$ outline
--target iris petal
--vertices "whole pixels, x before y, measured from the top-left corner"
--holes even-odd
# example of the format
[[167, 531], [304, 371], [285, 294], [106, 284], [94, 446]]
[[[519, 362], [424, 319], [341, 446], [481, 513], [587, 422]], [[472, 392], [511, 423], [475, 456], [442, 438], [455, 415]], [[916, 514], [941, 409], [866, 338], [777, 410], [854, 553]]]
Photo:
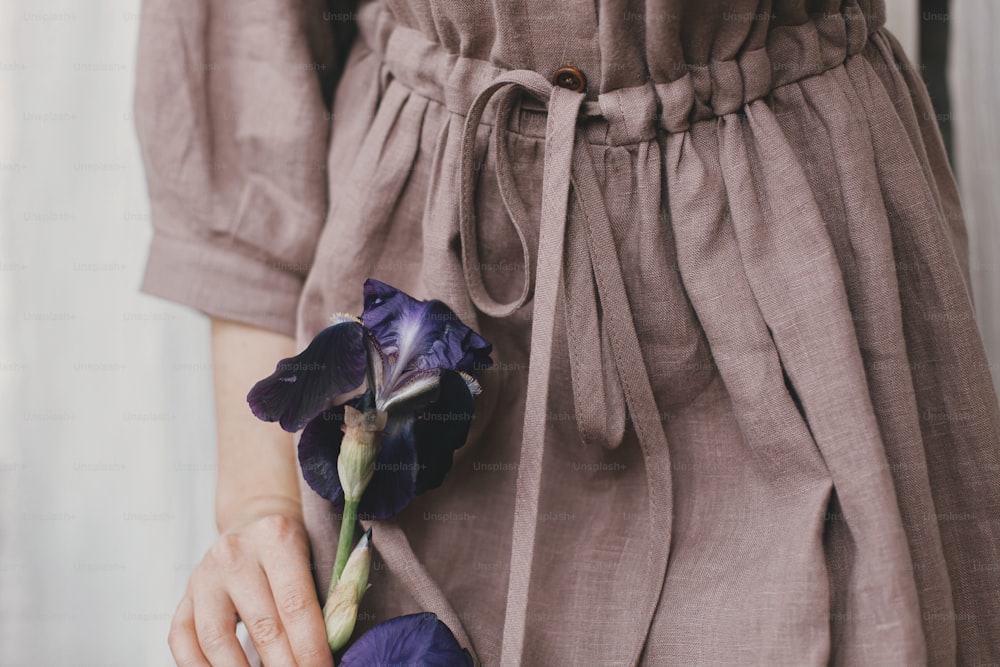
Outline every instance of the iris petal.
[[454, 451], [464, 445], [470, 429], [474, 408], [474, 398], [461, 374], [451, 371], [442, 371], [438, 384], [439, 390], [437, 399], [419, 414], [413, 428], [417, 455], [420, 466], [416, 480], [416, 493], [419, 494], [439, 486], [452, 465]]
[[472, 667], [473, 663], [471, 656], [457, 641], [449, 628], [432, 613], [425, 612], [390, 619], [371, 628], [355, 641], [353, 645], [345, 652], [338, 664], [347, 667], [368, 667], [378, 665], [418, 665], [430, 667]]
[[364, 290], [364, 311], [362, 318], [364, 325], [373, 332], [393, 366], [394, 380], [409, 371], [439, 368], [463, 371], [475, 375], [491, 367], [491, 345], [462, 322], [452, 310], [440, 300], [419, 301], [397, 289], [373, 279], [367, 279]]
[[[358, 509], [359, 518], [379, 520], [390, 518], [410, 504], [415, 496], [416, 481], [418, 466], [413, 428], [415, 420], [412, 415], [389, 417], [383, 434], [373, 476], [360, 501]], [[337, 406], [323, 412], [305, 427], [299, 440], [298, 455], [304, 479], [315, 492], [339, 508], [343, 508], [344, 498], [337, 467], [337, 463], [343, 438], [344, 407]]]
[[365, 381], [366, 356], [362, 340], [363, 327], [359, 322], [349, 321], [329, 326], [322, 330], [302, 352], [279, 362], [273, 374], [257, 382], [248, 394], [247, 399], [253, 414], [264, 421], [278, 421], [284, 430], [294, 432], [302, 428], [331, 403], [360, 387]]
[[344, 407], [341, 405], [328, 409], [316, 417], [306, 426], [301, 435], [298, 446], [298, 457], [304, 479], [317, 494], [339, 506], [343, 506], [344, 497], [337, 470], [337, 462], [343, 437]]
[[419, 465], [415, 444], [413, 416], [408, 414], [398, 416], [390, 414], [383, 434], [373, 476], [363, 495], [358, 507], [358, 517], [367, 520], [384, 520], [396, 515], [411, 503], [416, 494], [416, 482]]

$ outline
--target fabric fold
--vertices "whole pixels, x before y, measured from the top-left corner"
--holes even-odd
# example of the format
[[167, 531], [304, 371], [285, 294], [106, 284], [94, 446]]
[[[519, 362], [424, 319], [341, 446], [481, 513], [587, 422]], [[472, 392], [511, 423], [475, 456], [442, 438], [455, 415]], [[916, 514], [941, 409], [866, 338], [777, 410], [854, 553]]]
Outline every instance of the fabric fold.
[[910, 269], [898, 283], [904, 335], [935, 514], [951, 582], [954, 613], [931, 611], [927, 620], [938, 626], [935, 635], [955, 632], [959, 662], [988, 662], [1000, 659], [1000, 643], [988, 640], [989, 629], [1000, 616], [1000, 600], [987, 592], [1000, 587], [1000, 570], [983, 565], [1000, 555], [1000, 506], [997, 502], [996, 470], [1000, 469], [1000, 424], [988, 364], [974, 320], [974, 313], [963, 270], [966, 264], [956, 259], [963, 252], [955, 243], [953, 208], [941, 209], [924, 179], [909, 131], [898, 115], [887, 110], [896, 108], [874, 69], [852, 62], [851, 81], [862, 104], [869, 127], [882, 202], [891, 220], [892, 246], [897, 259]]
[[[781, 360], [745, 272], [725, 192], [717, 126], [723, 121], [695, 125], [690, 132], [668, 137], [664, 147], [665, 180], [669, 185], [669, 217], [675, 236], [679, 274], [707, 338], [718, 375], [692, 404], [671, 410], [667, 434], [674, 446], [675, 524], [670, 568], [663, 599], [672, 601], [661, 612], [646, 654], [649, 665], [667, 661], [721, 663], [739, 660], [760, 664], [826, 664], [830, 655], [828, 575], [823, 550], [823, 532], [833, 482], [824, 461], [782, 378]], [[688, 420], [701, 404], [724, 405], [709, 426]], [[725, 599], [753, 600], [752, 615], [741, 606], [721, 602]], [[740, 647], [714, 640], [714, 636], [741, 636]], [[782, 507], [780, 522], [768, 518], [773, 507]], [[706, 602], [714, 611], [709, 618], [701, 608]], [[711, 634], [700, 630], [703, 623], [711, 624]], [[706, 551], [705, 544], [722, 545]]]
[[[844, 71], [824, 75], [834, 81], [806, 81], [787, 90], [788, 99], [777, 102], [782, 107], [788, 103], [806, 109], [794, 131], [827, 137], [829, 169], [838, 178], [833, 185], [812, 183], [814, 192], [824, 193], [828, 224], [840, 264], [874, 408], [898, 497], [909, 499], [899, 506], [913, 561], [923, 564], [912, 572], [919, 592], [923, 631], [928, 640], [928, 663], [944, 663], [956, 650], [954, 628], [933, 620], [954, 615], [951, 589], [946, 567], [920, 432], [919, 417], [905, 342], [903, 314], [899, 301], [900, 281], [907, 281], [917, 267], [903, 256], [897, 258], [893, 250], [889, 221], [880, 195], [865, 185], [879, 180], [868, 125], [863, 115], [846, 113], [842, 110], [863, 108]], [[885, 400], [895, 390], [894, 401]]]
[[[769, 108], [756, 102], [747, 108], [747, 122], [725, 124], [720, 132], [722, 160], [727, 164], [726, 185], [744, 268], [785, 367], [807, 415], [808, 423], [832, 477], [857, 554], [852, 564], [850, 588], [860, 590], [877, 583], [885, 595], [865, 601], [864, 620], [847, 629], [840, 649], [850, 663], [852, 650], [861, 661], [895, 660], [904, 655], [907, 662], [923, 662], [926, 652], [912, 565], [886, 455], [869, 396], [866, 378], [851, 315], [835, 255], [821, 215], [801, 170]], [[818, 359], [816, 349], [828, 351]]]

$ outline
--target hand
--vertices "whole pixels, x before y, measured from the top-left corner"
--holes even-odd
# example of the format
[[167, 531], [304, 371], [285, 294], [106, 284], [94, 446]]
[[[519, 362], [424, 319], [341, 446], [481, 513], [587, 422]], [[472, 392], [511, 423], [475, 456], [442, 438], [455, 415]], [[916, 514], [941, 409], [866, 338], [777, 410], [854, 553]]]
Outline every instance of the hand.
[[326, 640], [325, 626], [311, 574], [308, 537], [301, 520], [294, 511], [266, 511], [252, 514], [221, 534], [192, 573], [185, 593], [175, 613], [167, 642], [179, 667], [250, 667], [235, 634], [237, 618], [242, 619], [264, 664], [273, 667], [333, 667], [333, 659]]

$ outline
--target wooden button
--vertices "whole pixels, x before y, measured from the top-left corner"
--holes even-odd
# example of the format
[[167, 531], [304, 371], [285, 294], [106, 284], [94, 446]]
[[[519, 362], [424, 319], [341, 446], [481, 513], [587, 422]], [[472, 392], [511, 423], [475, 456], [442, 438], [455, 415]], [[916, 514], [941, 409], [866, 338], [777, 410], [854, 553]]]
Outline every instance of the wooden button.
[[583, 92], [586, 88], [586, 78], [580, 69], [573, 66], [563, 66], [556, 71], [553, 77], [553, 83], [561, 87], [577, 92]]

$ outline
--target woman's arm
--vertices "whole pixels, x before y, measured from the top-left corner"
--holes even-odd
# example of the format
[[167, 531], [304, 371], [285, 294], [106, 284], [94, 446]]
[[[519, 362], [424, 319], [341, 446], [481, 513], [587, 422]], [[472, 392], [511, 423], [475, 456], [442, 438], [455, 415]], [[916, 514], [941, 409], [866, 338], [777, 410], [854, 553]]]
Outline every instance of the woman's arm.
[[249, 665], [235, 635], [237, 615], [245, 624], [264, 665], [295, 665], [314, 667], [332, 667], [333, 663], [311, 571], [308, 537], [302, 519], [296, 458], [292, 438], [276, 425], [256, 420], [246, 402], [246, 394], [257, 380], [270, 374], [279, 359], [294, 355], [294, 341], [286, 336], [228, 320], [212, 319], [212, 336], [218, 445], [218, 476], [216, 498], [216, 520], [220, 535], [193, 572], [173, 620], [168, 641], [177, 664], [186, 667], [214, 665]]
[[256, 381], [271, 374], [277, 361], [295, 354], [294, 340], [287, 336], [227, 320], [212, 318], [211, 338], [217, 427], [218, 471], [216, 494], [216, 522], [220, 534], [251, 517], [269, 513], [279, 513], [301, 522], [302, 516], [298, 482], [297, 463], [292, 436], [273, 423], [265, 423], [252, 415], [245, 397]]

